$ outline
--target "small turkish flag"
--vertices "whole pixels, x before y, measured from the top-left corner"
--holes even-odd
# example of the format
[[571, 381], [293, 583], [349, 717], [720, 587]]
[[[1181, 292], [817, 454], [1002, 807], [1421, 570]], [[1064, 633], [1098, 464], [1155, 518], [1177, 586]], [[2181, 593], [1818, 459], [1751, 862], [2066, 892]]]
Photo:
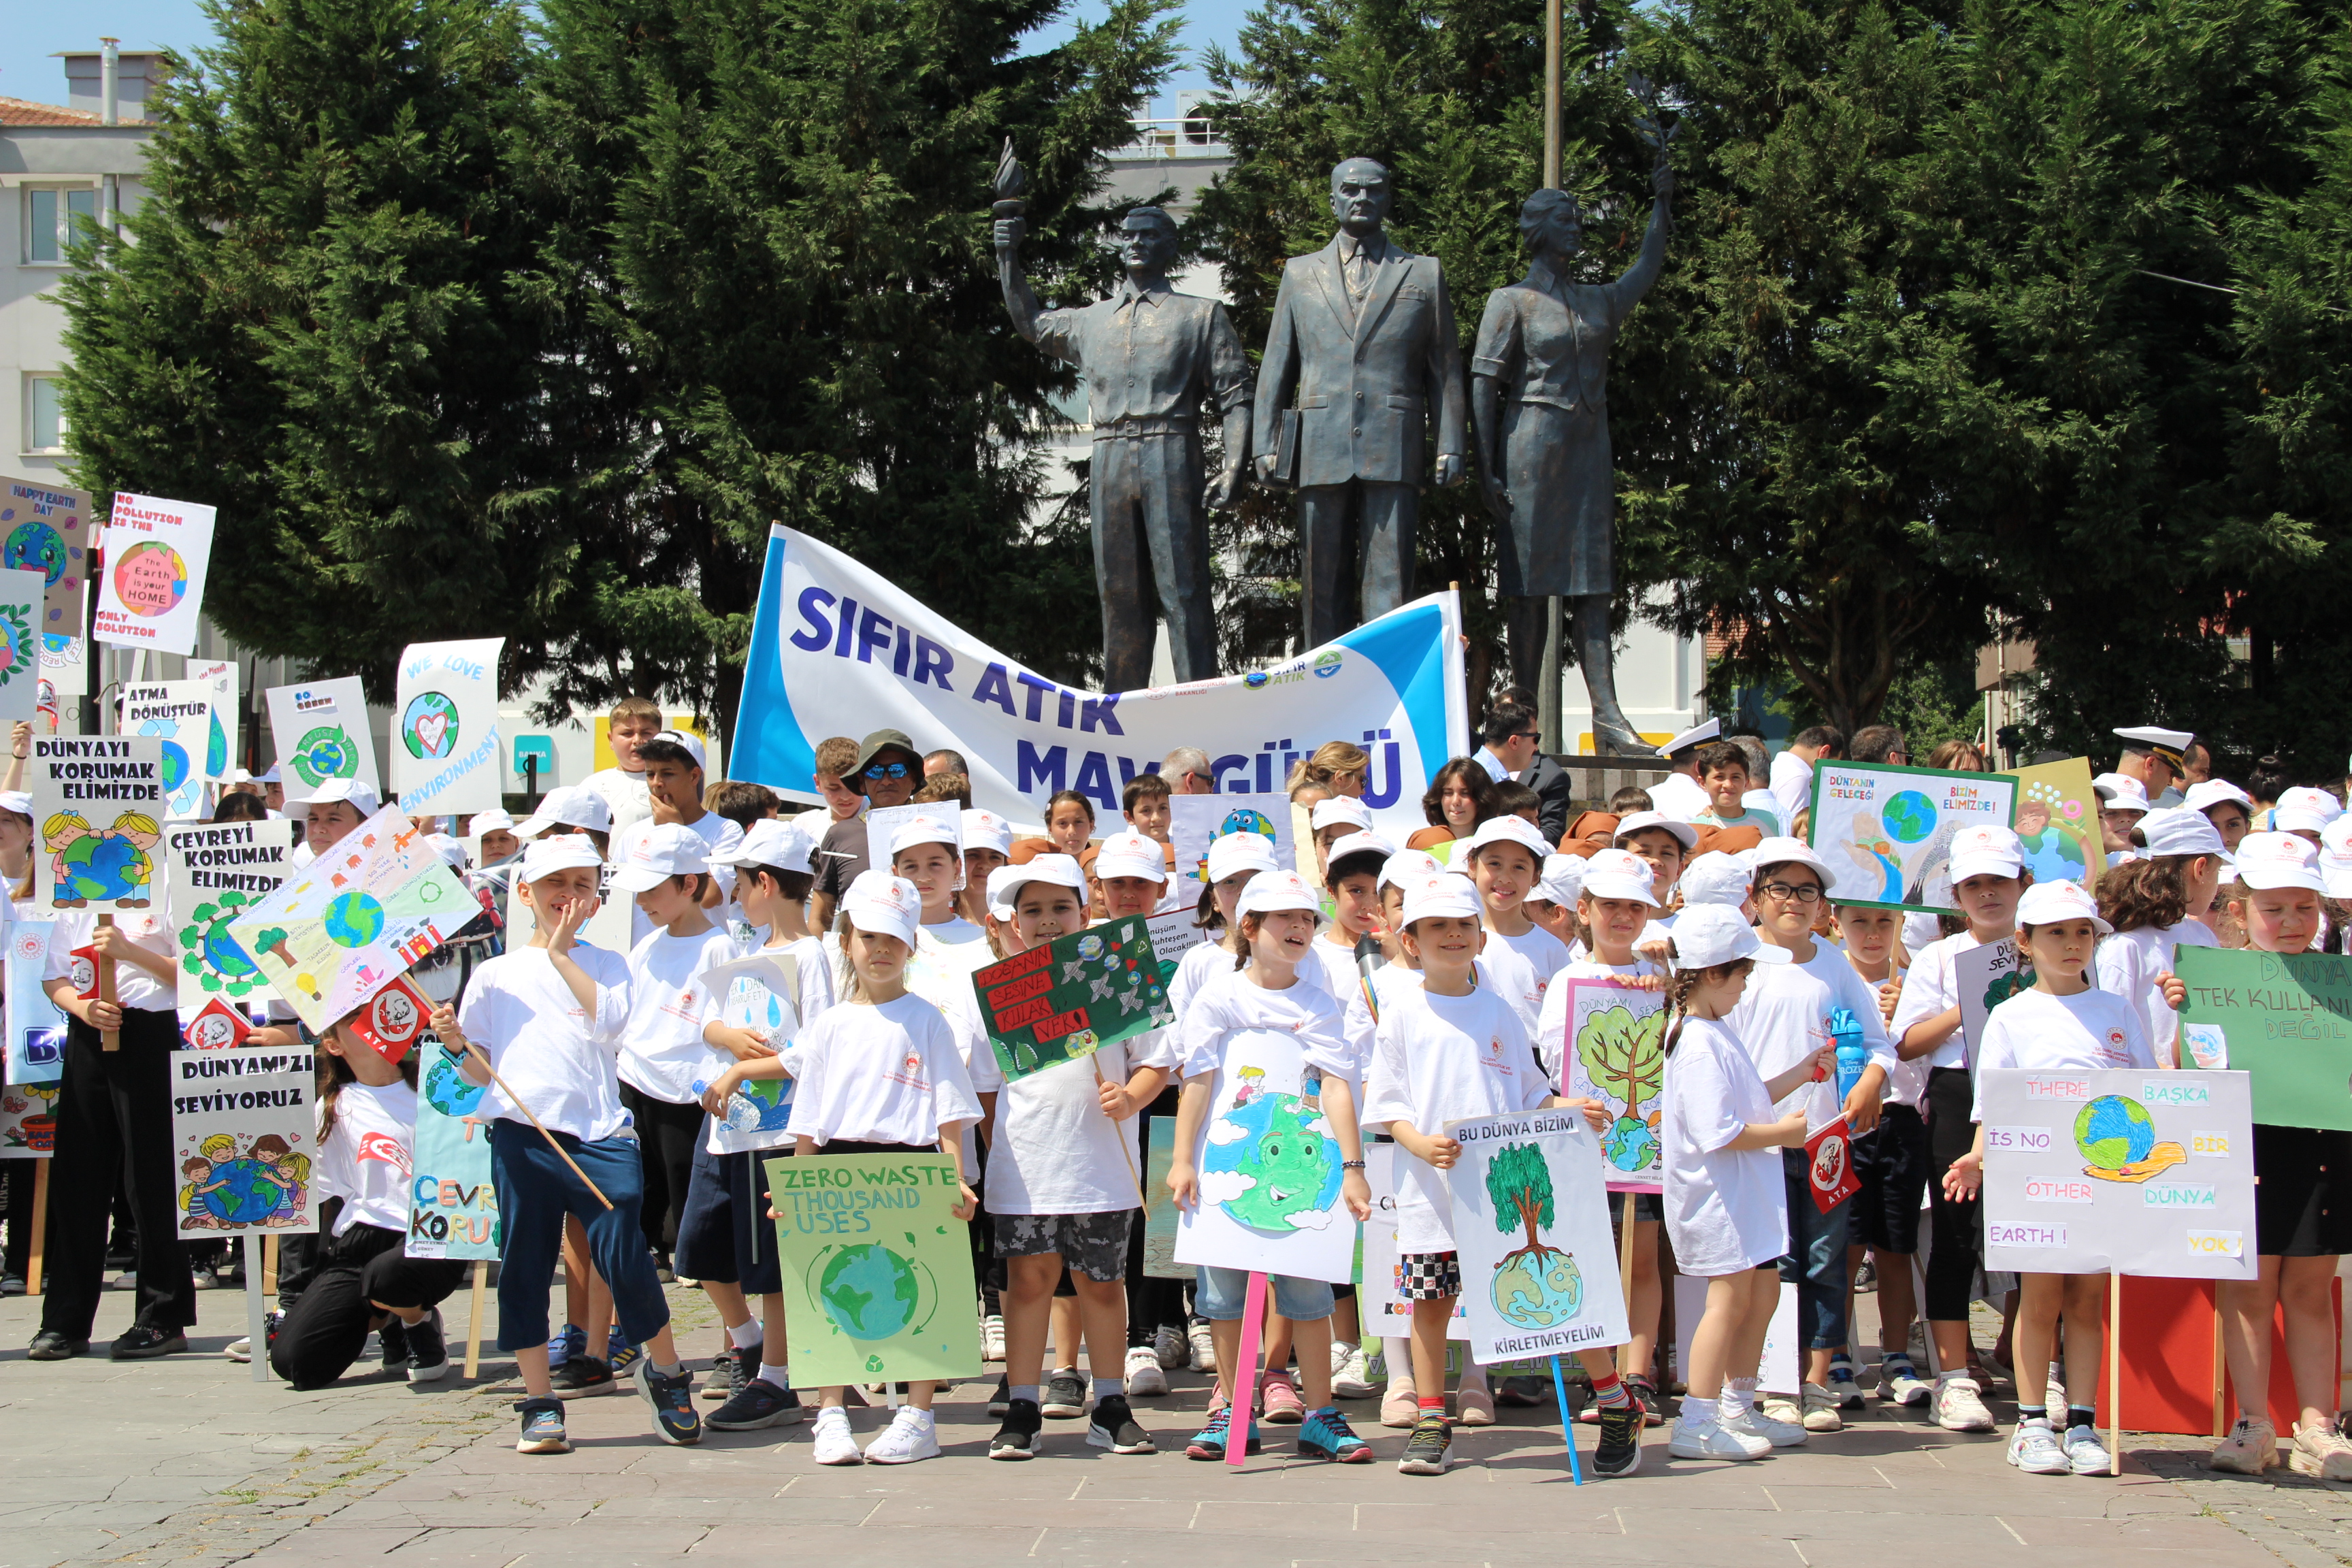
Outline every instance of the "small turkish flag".
[[1852, 1136], [1846, 1118], [1842, 1114], [1810, 1135], [1806, 1143], [1810, 1193], [1818, 1210], [1824, 1214], [1859, 1191], [1861, 1185], [1853, 1172], [1851, 1155]]

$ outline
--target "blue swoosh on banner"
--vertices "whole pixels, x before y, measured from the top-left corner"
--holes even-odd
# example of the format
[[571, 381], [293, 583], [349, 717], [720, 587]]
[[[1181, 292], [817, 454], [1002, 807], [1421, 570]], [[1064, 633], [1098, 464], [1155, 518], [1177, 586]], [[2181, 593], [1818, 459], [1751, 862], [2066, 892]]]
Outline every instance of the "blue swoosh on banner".
[[728, 752], [730, 773], [738, 778], [806, 794], [814, 788], [814, 749], [798, 722], [782, 680], [780, 642], [783, 619], [785, 533], [779, 528], [770, 535], [747, 660], [738, 725]]
[[1442, 607], [1434, 604], [1391, 613], [1340, 637], [1336, 642], [1367, 658], [1389, 679], [1405, 710], [1424, 771], [1432, 774], [1448, 753], [1446, 737], [1444, 618]]

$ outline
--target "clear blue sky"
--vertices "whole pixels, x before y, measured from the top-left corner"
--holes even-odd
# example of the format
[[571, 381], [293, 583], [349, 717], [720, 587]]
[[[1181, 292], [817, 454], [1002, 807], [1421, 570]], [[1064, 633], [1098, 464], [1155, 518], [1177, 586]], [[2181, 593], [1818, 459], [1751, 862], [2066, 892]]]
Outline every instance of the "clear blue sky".
[[[168, 47], [186, 51], [205, 47], [213, 39], [209, 22], [194, 0], [78, 0], [63, 5], [46, 0], [0, 0], [0, 95], [55, 104], [65, 102], [63, 62], [50, 58], [57, 51], [95, 49], [101, 35], [117, 36], [126, 50]], [[1232, 46], [1251, 0], [1184, 0], [1185, 44], [1194, 51], [1213, 41]], [[1099, 0], [1076, 0], [1072, 16], [1097, 19], [1105, 10]], [[1035, 35], [1040, 46], [1056, 41], [1068, 31], [1066, 25]], [[1181, 71], [1177, 86], [1203, 84], [1197, 68]]]

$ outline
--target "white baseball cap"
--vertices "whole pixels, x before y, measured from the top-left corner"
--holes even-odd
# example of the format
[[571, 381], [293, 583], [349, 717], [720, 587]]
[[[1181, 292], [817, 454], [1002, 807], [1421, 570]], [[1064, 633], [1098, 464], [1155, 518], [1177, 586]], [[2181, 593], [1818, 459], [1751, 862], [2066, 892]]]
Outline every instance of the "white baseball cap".
[[2102, 936], [2113, 934], [2113, 925], [2100, 915], [2095, 899], [2078, 884], [2071, 880], [2053, 879], [2029, 887], [2020, 900], [2016, 918], [2020, 928], [2084, 919], [2092, 921], [2095, 933]]
[[2151, 857], [2210, 855], [2219, 857], [2227, 852], [2217, 828], [2201, 810], [2185, 806], [2153, 810], [2137, 825]]
[[2210, 779], [2191, 785], [2185, 793], [2183, 804], [2186, 807], [2202, 813], [2224, 803], [2236, 803], [2251, 815], [2254, 806], [2249, 793], [2227, 780]]
[[1717, 905], [1736, 909], [1748, 899], [1753, 879], [1743, 857], [1717, 851], [1710, 851], [1694, 858], [1683, 870], [1678, 883], [1685, 910], [1696, 904]]
[[1696, 847], [1699, 832], [1694, 825], [1669, 816], [1664, 813], [1653, 810], [1630, 814], [1620, 821], [1612, 836], [1612, 845], [1621, 847], [1630, 835], [1651, 829], [1661, 829], [1670, 832], [1681, 842], [1685, 852]]
[[592, 841], [577, 835], [562, 835], [535, 840], [525, 849], [519, 876], [522, 883], [532, 883], [555, 871], [572, 868], [599, 868], [604, 864]]
[[1947, 877], [1955, 885], [1979, 874], [2018, 879], [2022, 874], [2022, 845], [2012, 829], [1987, 823], [1964, 828], [1952, 838]]
[[614, 868], [610, 883], [615, 890], [635, 894], [657, 887], [673, 876], [708, 873], [710, 869], [708, 843], [693, 828], [678, 824], [655, 824], [636, 837], [624, 858]]
[[1409, 928], [1414, 921], [1426, 918], [1459, 918], [1477, 921], [1482, 918], [1479, 898], [1473, 885], [1458, 875], [1444, 874], [1419, 880], [1407, 889], [1400, 918], [1401, 923]]
[[943, 844], [961, 854], [961, 849], [956, 823], [940, 816], [919, 816], [900, 825], [892, 836], [888, 854], [893, 858], [904, 850], [922, 844]]
[[811, 872], [817, 844], [796, 819], [761, 818], [754, 821], [732, 850], [714, 850], [709, 857], [711, 865], [740, 867], [764, 866], [782, 872]]
[[1207, 879], [1213, 885], [1244, 871], [1265, 873], [1277, 869], [1273, 841], [1263, 835], [1234, 832], [1212, 840], [1207, 858]]
[[521, 837], [533, 838], [560, 825], [597, 832], [609, 832], [611, 824], [611, 806], [603, 795], [583, 786], [568, 786], [551, 791], [541, 801], [532, 816], [516, 826], [514, 831]]
[[687, 732], [673, 729], [666, 729], [656, 732], [650, 740], [674, 742], [688, 752], [698, 769], [707, 769], [706, 751], [700, 740]]
[[2341, 803], [2330, 792], [2308, 786], [2300, 786], [2284, 790], [2278, 798], [2272, 818], [2272, 829], [2278, 832], [2321, 831], [2345, 813]]
[[1320, 901], [1315, 890], [1295, 871], [1275, 870], [1258, 875], [1243, 892], [1236, 907], [1236, 917], [1292, 910], [1318, 913]]
[[970, 808], [961, 812], [961, 823], [965, 850], [992, 850], [999, 855], [1009, 856], [1012, 848], [1013, 833], [1011, 823], [996, 814], [981, 808]]
[[1373, 831], [1358, 831], [1334, 841], [1326, 851], [1325, 861], [1328, 868], [1352, 855], [1371, 854], [1380, 857], [1384, 863], [1396, 853], [1395, 847]]
[[1488, 819], [1479, 826], [1468, 842], [1465, 854], [1474, 858], [1481, 848], [1500, 843], [1514, 843], [1529, 849], [1539, 867], [1544, 858], [1554, 852], [1554, 847], [1543, 837], [1538, 828], [1515, 814], [1507, 813]]
[[1546, 900], [1564, 908], [1573, 908], [1582, 889], [1587, 868], [1586, 858], [1575, 855], [1557, 853], [1547, 858], [1542, 866], [1540, 887], [1528, 897]]
[[336, 778], [323, 781], [309, 795], [294, 804], [304, 805], [350, 803], [362, 819], [374, 816], [383, 807], [375, 789], [363, 780], [353, 778]]
[[1028, 865], [1015, 866], [1010, 864], [993, 869], [987, 878], [986, 893], [989, 913], [1001, 923], [1013, 921], [1015, 912], [1012, 901], [1019, 887], [1032, 879]]
[[886, 870], [869, 869], [857, 875], [843, 896], [840, 908], [852, 929], [870, 934], [892, 935], [911, 946], [916, 942], [920, 917], [920, 897], [913, 883]]
[[425, 835], [425, 842], [432, 847], [446, 865], [462, 870], [467, 862], [464, 844], [450, 836], [436, 833]]
[[1629, 850], [1612, 849], [1598, 851], [1587, 860], [1580, 893], [1597, 900], [1630, 900], [1657, 908], [1654, 873], [1649, 864]]
[[1310, 814], [1310, 830], [1319, 831], [1328, 826], [1345, 823], [1369, 831], [1373, 826], [1370, 812], [1360, 798], [1344, 795], [1333, 795], [1316, 804]]
[[990, 875], [990, 885], [992, 903], [994, 889], [1002, 877], [1008, 909], [1015, 899], [1021, 887], [1032, 881], [1042, 881], [1066, 888], [1077, 893], [1083, 905], [1087, 893], [1085, 873], [1076, 858], [1063, 854], [1040, 854], [1024, 864], [1003, 868]]
[[2352, 814], [2347, 814], [2329, 825], [2323, 832], [2317, 864], [2328, 897], [2338, 899], [2352, 897]]
[[478, 837], [488, 832], [499, 831], [512, 832], [517, 827], [517, 820], [504, 809], [474, 814], [469, 819], [468, 833]]
[[1741, 855], [1752, 874], [1765, 866], [1790, 863], [1802, 864], [1816, 872], [1825, 896], [1834, 893], [1837, 875], [1825, 859], [1811, 846], [1792, 836], [1769, 837]]
[[2117, 773], [2100, 774], [2093, 782], [2104, 810], [2145, 812], [2150, 809], [2144, 784], [2137, 778]]
[[1164, 884], [1167, 879], [1165, 848], [1159, 841], [1130, 830], [1110, 836], [1100, 843], [1093, 867], [1095, 877], [1106, 880], [1115, 877], [1135, 878]]
[[1376, 883], [1378, 889], [1391, 885], [1408, 889], [1419, 878], [1445, 874], [1445, 866], [1425, 850], [1405, 849], [1390, 856], [1383, 865]]
[[267, 784], [282, 783], [281, 764], [274, 763], [271, 766], [255, 781]]
[[1687, 905], [1676, 918], [1672, 935], [1674, 967], [1686, 971], [1708, 968], [1745, 959], [1768, 963], [1792, 963], [1792, 954], [1786, 949], [1762, 943], [1744, 916], [1736, 910], [1720, 904]]
[[31, 818], [33, 813], [33, 802], [29, 792], [20, 791], [0, 791], [0, 810]]
[[2325, 895], [2327, 889], [2318, 868], [2318, 848], [2306, 839], [2291, 833], [2273, 831], [2251, 833], [2240, 841], [2234, 855], [2237, 879], [2252, 889], [2305, 889]]

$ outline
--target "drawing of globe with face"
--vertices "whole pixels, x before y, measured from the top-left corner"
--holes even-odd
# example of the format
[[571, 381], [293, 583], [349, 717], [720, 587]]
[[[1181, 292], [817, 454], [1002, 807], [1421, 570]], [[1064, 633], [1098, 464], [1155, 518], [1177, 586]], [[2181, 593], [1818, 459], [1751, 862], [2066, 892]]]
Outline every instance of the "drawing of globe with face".
[[383, 932], [386, 917], [382, 904], [366, 892], [352, 890], [337, 896], [329, 902], [322, 915], [322, 923], [328, 938], [341, 947], [353, 950], [372, 944]]
[[472, 1114], [479, 1106], [486, 1087], [475, 1085], [459, 1071], [457, 1061], [444, 1051], [435, 1051], [421, 1075], [419, 1088], [425, 1099], [439, 1111], [453, 1118]]
[[1883, 825], [1890, 837], [1901, 843], [1911, 844], [1922, 841], [1932, 833], [1937, 824], [1937, 810], [1927, 795], [1916, 790], [1904, 790], [1887, 799], [1882, 813]]
[[1221, 822], [1212, 837], [1219, 837], [1238, 833], [1256, 834], [1272, 840], [1276, 837], [1274, 825], [1265, 813], [1250, 807], [1240, 807], [1228, 814]]
[[2150, 1115], [2141, 1104], [2124, 1096], [2105, 1095], [2088, 1101], [2076, 1115], [2074, 1132], [2078, 1151], [2094, 1168], [2115, 1171], [2147, 1159], [2155, 1147], [2156, 1132]]
[[0, 542], [0, 569], [42, 571], [47, 586], [56, 584], [63, 575], [68, 558], [66, 545], [57, 531], [45, 522], [31, 519], [19, 524], [8, 532], [4, 542]]
[[1342, 1180], [1339, 1149], [1319, 1110], [1290, 1094], [1260, 1092], [1232, 1107], [1212, 1123], [1202, 1164], [1202, 1194], [1238, 1224], [1278, 1236], [1330, 1226]]
[[1489, 1294], [1496, 1311], [1508, 1322], [1526, 1329], [1549, 1329], [1572, 1322], [1580, 1313], [1582, 1290], [1581, 1274], [1572, 1257], [1564, 1251], [1528, 1251], [1507, 1260], [1494, 1273]]

